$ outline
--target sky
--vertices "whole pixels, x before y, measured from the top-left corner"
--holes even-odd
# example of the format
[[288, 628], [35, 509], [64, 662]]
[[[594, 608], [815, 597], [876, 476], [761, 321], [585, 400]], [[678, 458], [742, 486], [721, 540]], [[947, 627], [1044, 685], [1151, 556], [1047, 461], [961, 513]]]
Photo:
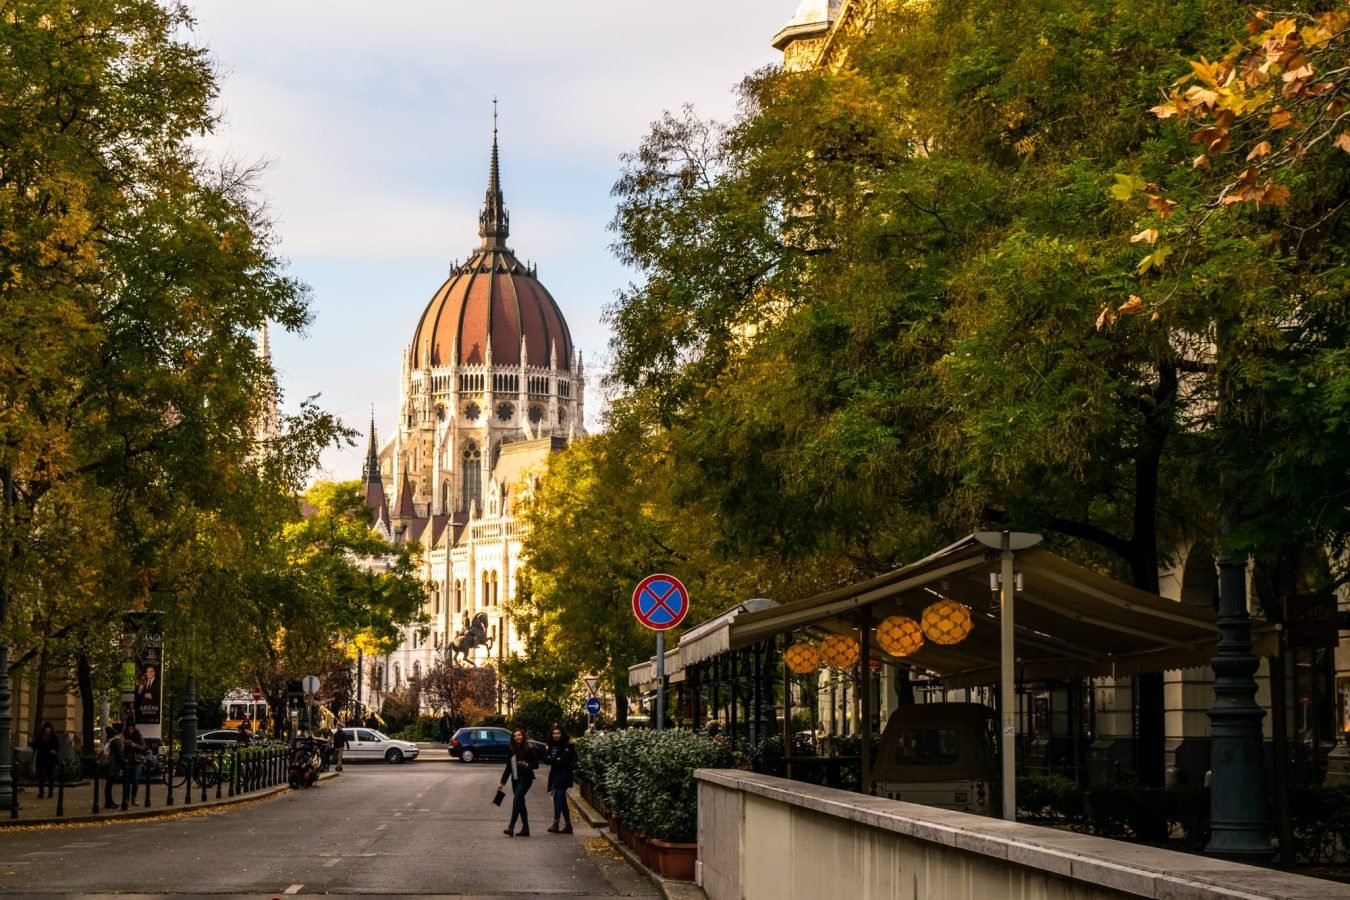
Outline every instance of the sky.
[[730, 120], [736, 109], [735, 86], [749, 73], [780, 58], [769, 42], [795, 11], [797, 0], [573, 0], [387, 0], [383, 3], [318, 0], [191, 0], [197, 24], [191, 40], [210, 48], [220, 70], [222, 125], [206, 144], [218, 158], [267, 163], [259, 183], [291, 273], [310, 286], [315, 319], [303, 336], [271, 331], [273, 357], [287, 408], [310, 396], [362, 433], [357, 447], [325, 452], [320, 478], [359, 478], [372, 405], [382, 441], [396, 419], [401, 357], [423, 309], [454, 263], [478, 246], [477, 215], [487, 186], [494, 96], [498, 99], [502, 185], [511, 220], [510, 244], [520, 258], [537, 262], [539, 277], [560, 304], [588, 370], [588, 428], [599, 427], [599, 377], [609, 353], [603, 310], [634, 276], [613, 258], [609, 230], [620, 154], [637, 147], [654, 119], [689, 102], [702, 116]]

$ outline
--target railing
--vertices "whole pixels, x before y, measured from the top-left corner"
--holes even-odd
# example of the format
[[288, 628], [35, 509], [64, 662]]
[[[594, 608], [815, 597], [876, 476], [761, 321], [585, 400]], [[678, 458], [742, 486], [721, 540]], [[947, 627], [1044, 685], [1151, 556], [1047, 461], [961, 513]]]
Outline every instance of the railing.
[[286, 783], [289, 766], [289, 749], [282, 745], [197, 753], [186, 757], [175, 755], [150, 755], [139, 761], [123, 776], [110, 783], [96, 761], [92, 778], [73, 782], [66, 765], [57, 766], [54, 789], [56, 803], [54, 811], [42, 804], [20, 804], [17, 783], [10, 810], [10, 820], [20, 820], [22, 813], [31, 811], [35, 818], [62, 817], [67, 816], [66, 801], [67, 790], [82, 784], [93, 786], [89, 814], [96, 815], [125, 811], [133, 805], [142, 808], [186, 806], [234, 797]]

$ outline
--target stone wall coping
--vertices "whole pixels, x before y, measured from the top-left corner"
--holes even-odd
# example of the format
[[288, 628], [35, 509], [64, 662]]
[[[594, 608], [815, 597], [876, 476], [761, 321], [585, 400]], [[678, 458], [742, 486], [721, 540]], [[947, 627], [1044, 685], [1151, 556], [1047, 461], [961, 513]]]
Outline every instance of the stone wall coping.
[[1060, 875], [1065, 878], [1159, 900], [1323, 900], [1350, 897], [1350, 885], [1191, 854], [871, 796], [739, 770], [699, 769], [694, 774], [699, 781], [862, 825]]

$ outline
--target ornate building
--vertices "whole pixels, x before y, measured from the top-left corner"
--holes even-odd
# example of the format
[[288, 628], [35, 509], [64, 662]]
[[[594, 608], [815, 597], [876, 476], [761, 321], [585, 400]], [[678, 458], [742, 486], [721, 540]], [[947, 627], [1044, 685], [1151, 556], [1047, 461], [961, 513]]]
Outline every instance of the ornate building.
[[550, 455], [584, 433], [584, 370], [559, 305], [537, 278], [537, 267], [520, 261], [507, 244], [509, 221], [501, 187], [497, 137], [494, 127], [489, 181], [479, 223], [480, 244], [463, 263], [455, 263], [422, 312], [403, 353], [398, 422], [394, 435], [380, 448], [372, 422], [364, 474], [366, 503], [373, 511], [375, 526], [394, 542], [418, 541], [423, 545], [429, 631], [425, 637], [409, 628], [402, 647], [367, 674], [371, 705], [377, 706], [381, 694], [429, 667], [448, 642], [469, 631], [483, 640], [468, 651], [474, 664], [491, 663], [524, 650], [508, 611], [519, 584], [521, 529], [514, 516], [516, 500], [534, 484]]

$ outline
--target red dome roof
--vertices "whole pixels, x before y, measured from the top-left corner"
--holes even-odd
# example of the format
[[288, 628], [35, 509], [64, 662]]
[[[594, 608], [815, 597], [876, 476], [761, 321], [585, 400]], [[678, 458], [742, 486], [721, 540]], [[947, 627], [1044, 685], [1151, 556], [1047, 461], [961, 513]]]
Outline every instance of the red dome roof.
[[[522, 337], [528, 366], [548, 367], [555, 349], [557, 368], [570, 371], [573, 348], [569, 330], [558, 306], [530, 268], [520, 263], [505, 243], [509, 233], [509, 218], [501, 192], [494, 104], [494, 128], [489, 182], [480, 219], [481, 248], [464, 264], [456, 267], [428, 304], [414, 332], [411, 353], [412, 368], [486, 364], [489, 345], [494, 366], [520, 366]], [[458, 360], [451, 358], [458, 345]]]
[[[556, 302], [531, 271], [505, 247], [482, 248], [456, 270], [436, 292], [420, 318], [413, 336], [411, 362], [413, 368], [485, 364], [490, 341], [493, 366], [520, 366], [523, 336], [528, 366], [548, 367], [555, 346], [557, 368], [570, 371], [573, 347], [568, 327]], [[451, 358], [457, 343], [459, 356], [456, 361]]]

